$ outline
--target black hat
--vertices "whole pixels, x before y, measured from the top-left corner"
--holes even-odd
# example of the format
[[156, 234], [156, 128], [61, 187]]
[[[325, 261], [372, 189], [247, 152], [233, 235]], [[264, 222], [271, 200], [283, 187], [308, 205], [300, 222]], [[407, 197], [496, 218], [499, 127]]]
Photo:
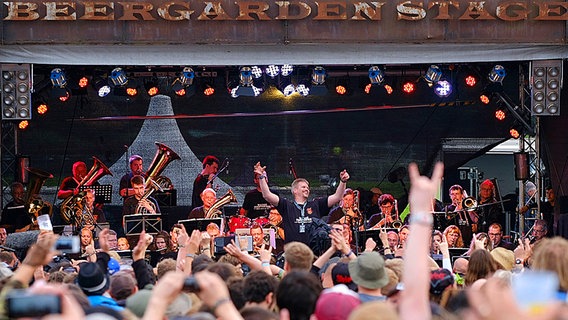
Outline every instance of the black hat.
[[87, 262], [80, 265], [80, 268], [77, 279], [77, 283], [79, 286], [87, 296], [101, 295], [109, 288], [110, 282], [108, 275], [99, 267], [97, 263]]

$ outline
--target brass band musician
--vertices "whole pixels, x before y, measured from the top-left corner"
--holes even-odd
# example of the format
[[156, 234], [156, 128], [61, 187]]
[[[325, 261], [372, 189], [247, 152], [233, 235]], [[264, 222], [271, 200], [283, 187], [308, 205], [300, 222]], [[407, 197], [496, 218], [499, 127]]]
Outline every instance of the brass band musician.
[[463, 207], [463, 201], [467, 196], [462, 186], [456, 184], [450, 187], [449, 194], [452, 203], [444, 208], [447, 213], [447, 225], [456, 225], [460, 229], [464, 243], [470, 243], [473, 232], [477, 232], [478, 215], [473, 211]]
[[340, 206], [336, 207], [330, 212], [328, 220], [328, 224], [338, 223], [350, 225], [348, 226], [352, 227], [359, 227], [362, 223], [362, 215], [356, 203], [356, 197], [355, 193], [352, 189], [348, 188], [344, 191]]
[[213, 180], [217, 173], [219, 169], [219, 161], [217, 157], [211, 155], [207, 155], [203, 160], [202, 164], [203, 168], [194, 181], [193, 185], [192, 198], [192, 209], [203, 205], [203, 202], [201, 198], [201, 193], [207, 188], [212, 188]]
[[145, 187], [145, 180], [142, 176], [138, 175], [131, 179], [132, 188], [135, 194], [127, 198], [124, 201], [122, 215], [142, 214], [153, 214], [160, 213], [160, 209], [156, 200], [150, 196], [148, 194]]
[[78, 187], [80, 183], [87, 174], [87, 167], [85, 163], [81, 161], [78, 161], [73, 164], [72, 171], [72, 176], [64, 178], [59, 188], [57, 195], [57, 199], [66, 199], [79, 193]]
[[137, 155], [132, 155], [129, 159], [129, 164], [131, 172], [123, 176], [120, 181], [119, 192], [121, 197], [125, 198], [134, 194], [134, 191], [131, 184], [131, 180], [134, 176], [139, 175], [143, 175], [143, 160], [141, 156]]
[[4, 208], [1, 219], [0, 224], [1, 226], [6, 228], [7, 232], [10, 233], [21, 231], [25, 231], [23, 229], [31, 224], [32, 222], [25, 208], [25, 192], [23, 184], [19, 182], [13, 182], [11, 186], [11, 190], [12, 200]]
[[395, 208], [396, 202], [393, 196], [385, 193], [379, 197], [379, 205], [382, 211], [373, 215], [369, 218], [368, 225], [369, 229], [375, 229], [381, 227], [393, 227], [393, 222], [397, 221], [401, 224], [398, 214], [398, 210]]
[[197, 207], [192, 210], [189, 215], [188, 219], [201, 218], [206, 218], [206, 214], [216, 201], [217, 199], [215, 190], [211, 188], [207, 188], [202, 191], [200, 197], [203, 205]]

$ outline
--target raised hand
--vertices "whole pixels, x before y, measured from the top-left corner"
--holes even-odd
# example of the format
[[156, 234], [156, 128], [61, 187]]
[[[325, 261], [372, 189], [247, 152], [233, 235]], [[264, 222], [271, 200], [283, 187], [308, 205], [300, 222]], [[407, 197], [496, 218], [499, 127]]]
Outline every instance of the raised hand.
[[425, 176], [421, 176], [419, 172], [418, 167], [415, 163], [411, 163], [408, 170], [411, 183], [411, 187], [409, 195], [409, 202], [411, 206], [411, 213], [425, 213], [431, 211], [432, 201], [441, 182], [443, 174], [443, 169], [444, 167], [442, 163], [436, 163], [431, 179]]

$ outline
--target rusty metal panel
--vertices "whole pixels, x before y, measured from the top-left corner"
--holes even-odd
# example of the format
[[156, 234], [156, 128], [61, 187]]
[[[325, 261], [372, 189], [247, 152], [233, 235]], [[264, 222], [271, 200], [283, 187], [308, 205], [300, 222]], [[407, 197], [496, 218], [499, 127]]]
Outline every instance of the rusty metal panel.
[[353, 0], [337, 1], [332, 0], [257, 1], [232, 0], [210, 1], [161, 1], [157, 0], [117, 1], [4, 1], [2, 5], [2, 43], [6, 45], [16, 44], [240, 44], [317, 43], [539, 43], [560, 44], [565, 42], [565, 28], [568, 17], [568, 3], [556, 1], [535, 2], [531, 1], [370, 1]]

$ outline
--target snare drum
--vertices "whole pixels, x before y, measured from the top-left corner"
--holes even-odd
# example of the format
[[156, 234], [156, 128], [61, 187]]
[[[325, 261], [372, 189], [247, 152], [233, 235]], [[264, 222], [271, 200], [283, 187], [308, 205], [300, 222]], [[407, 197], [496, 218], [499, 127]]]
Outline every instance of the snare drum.
[[270, 222], [268, 218], [266, 217], [258, 217], [253, 220], [253, 225], [256, 224], [260, 225], [262, 227], [269, 224]]
[[244, 228], [249, 228], [251, 224], [251, 222], [250, 218], [243, 216], [232, 216], [229, 220], [229, 230], [232, 234], [233, 233], [237, 230], [235, 229]]

